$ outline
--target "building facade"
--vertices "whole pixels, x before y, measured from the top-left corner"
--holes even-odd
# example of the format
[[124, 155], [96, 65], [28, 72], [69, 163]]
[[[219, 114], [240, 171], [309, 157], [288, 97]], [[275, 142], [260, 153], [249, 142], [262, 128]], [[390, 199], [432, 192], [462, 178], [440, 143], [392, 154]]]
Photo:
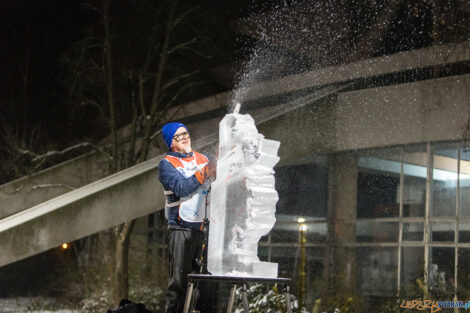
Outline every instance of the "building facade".
[[[371, 299], [419, 296], [426, 289], [435, 300], [467, 299], [470, 292], [470, 276], [468, 268], [470, 223], [470, 145], [467, 140], [470, 111], [470, 75], [458, 71], [440, 75], [431, 75], [422, 69], [417, 69], [414, 76], [406, 71], [390, 73], [383, 76], [373, 76], [360, 82], [350, 81], [347, 88], [260, 126], [261, 130], [267, 137], [281, 141], [281, 162], [276, 169], [276, 185], [279, 195], [276, 226], [260, 245], [260, 255], [270, 261], [280, 263], [280, 276], [293, 277], [299, 285], [302, 249], [306, 248], [306, 298], [308, 304], [319, 298], [326, 287]], [[306, 230], [306, 243], [301, 245], [301, 231]], [[300, 227], [298, 218], [306, 227]]]
[[419, 297], [428, 292], [437, 300], [466, 299], [470, 294], [470, 276], [467, 265], [470, 252], [470, 145], [467, 141], [470, 115], [470, 73], [468, 52], [464, 45], [438, 46], [326, 69], [269, 82], [253, 88], [251, 99], [242, 104], [258, 122], [259, 131], [268, 138], [281, 141], [280, 162], [276, 167], [276, 188], [279, 194], [276, 226], [259, 244], [260, 259], [279, 263], [279, 276], [294, 278], [294, 291], [302, 296], [311, 306], [315, 300], [340, 294], [344, 297], [351, 296], [369, 303], [382, 299]]

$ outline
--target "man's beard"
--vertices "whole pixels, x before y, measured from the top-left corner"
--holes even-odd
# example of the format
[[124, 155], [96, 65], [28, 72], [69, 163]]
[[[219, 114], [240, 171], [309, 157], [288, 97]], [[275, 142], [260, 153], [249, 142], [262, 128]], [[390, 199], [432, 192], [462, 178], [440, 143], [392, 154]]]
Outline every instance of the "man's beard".
[[189, 154], [191, 151], [191, 147], [189, 146], [187, 147], [185, 147], [184, 150], [186, 154]]

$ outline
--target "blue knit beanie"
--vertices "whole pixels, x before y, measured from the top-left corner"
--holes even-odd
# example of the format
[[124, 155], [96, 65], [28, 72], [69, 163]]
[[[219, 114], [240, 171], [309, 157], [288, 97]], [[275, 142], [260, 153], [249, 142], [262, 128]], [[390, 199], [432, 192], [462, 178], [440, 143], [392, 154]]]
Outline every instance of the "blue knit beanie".
[[177, 128], [184, 127], [187, 131], [187, 127], [183, 124], [178, 122], [171, 122], [173, 123], [168, 123], [163, 126], [162, 129], [162, 134], [163, 140], [168, 147], [170, 150], [171, 148], [172, 142], [175, 132], [179, 129]]

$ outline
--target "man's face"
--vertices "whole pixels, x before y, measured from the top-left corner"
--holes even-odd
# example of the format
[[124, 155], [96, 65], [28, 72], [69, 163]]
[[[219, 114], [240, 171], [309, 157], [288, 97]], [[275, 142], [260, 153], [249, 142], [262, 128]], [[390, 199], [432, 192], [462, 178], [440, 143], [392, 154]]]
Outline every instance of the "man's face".
[[191, 148], [191, 139], [190, 139], [188, 131], [183, 127], [179, 127], [181, 128], [178, 128], [173, 137], [171, 149], [172, 151], [180, 153], [185, 153], [187, 154], [192, 151]]

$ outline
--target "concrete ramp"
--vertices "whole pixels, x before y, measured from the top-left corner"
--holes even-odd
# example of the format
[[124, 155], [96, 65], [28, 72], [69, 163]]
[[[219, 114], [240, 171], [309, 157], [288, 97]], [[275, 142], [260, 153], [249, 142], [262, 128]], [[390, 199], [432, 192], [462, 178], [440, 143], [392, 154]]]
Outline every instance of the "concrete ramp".
[[73, 241], [127, 221], [144, 216], [164, 207], [164, 197], [157, 176], [158, 157], [147, 161], [105, 178], [50, 200], [8, 217], [0, 221], [0, 266], [31, 256], [58, 246], [65, 242]]

